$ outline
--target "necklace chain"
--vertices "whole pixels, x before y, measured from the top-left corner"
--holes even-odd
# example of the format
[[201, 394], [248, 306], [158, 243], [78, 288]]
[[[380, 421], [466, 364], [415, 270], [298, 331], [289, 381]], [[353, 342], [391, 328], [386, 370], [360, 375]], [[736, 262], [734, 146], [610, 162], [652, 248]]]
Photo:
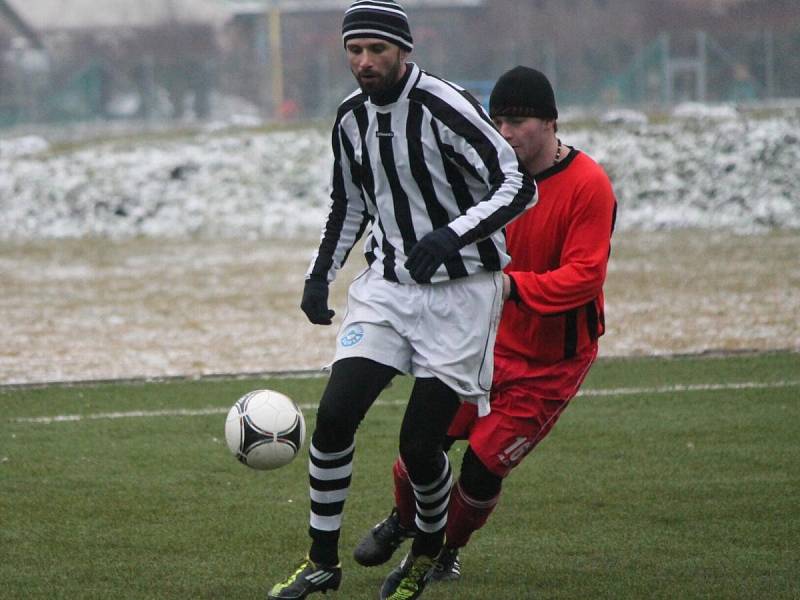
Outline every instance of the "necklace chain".
[[554, 159], [553, 164], [557, 164], [561, 156], [561, 143], [560, 139], [557, 138], [557, 148]]

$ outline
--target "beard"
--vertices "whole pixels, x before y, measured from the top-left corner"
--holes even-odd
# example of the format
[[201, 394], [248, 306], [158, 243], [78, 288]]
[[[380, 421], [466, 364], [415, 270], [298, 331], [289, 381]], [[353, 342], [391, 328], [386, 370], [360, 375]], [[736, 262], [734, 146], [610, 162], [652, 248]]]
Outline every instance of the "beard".
[[396, 63], [392, 65], [385, 75], [381, 75], [374, 71], [369, 71], [361, 74], [353, 73], [358, 83], [361, 90], [368, 95], [374, 95], [383, 93], [390, 89], [399, 80], [402, 63], [398, 58]]

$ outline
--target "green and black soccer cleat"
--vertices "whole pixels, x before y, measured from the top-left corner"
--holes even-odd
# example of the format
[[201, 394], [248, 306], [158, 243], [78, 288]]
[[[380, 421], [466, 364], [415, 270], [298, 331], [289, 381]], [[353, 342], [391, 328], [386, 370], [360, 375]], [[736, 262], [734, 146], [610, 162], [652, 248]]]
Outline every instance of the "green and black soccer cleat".
[[340, 565], [329, 567], [316, 565], [310, 558], [306, 557], [292, 574], [283, 582], [274, 585], [268, 594], [268, 600], [300, 600], [305, 598], [310, 594], [320, 592], [325, 593], [329, 590], [338, 590], [342, 576], [342, 570]]
[[397, 509], [393, 508], [389, 516], [371, 529], [362, 539], [354, 550], [354, 559], [363, 566], [371, 567], [383, 564], [389, 560], [403, 541], [415, 536], [415, 530], [406, 528], [401, 525]]
[[392, 571], [384, 581], [380, 594], [380, 600], [414, 600], [420, 596], [429, 580], [434, 567], [434, 559], [423, 555], [414, 558], [409, 552], [399, 566]]

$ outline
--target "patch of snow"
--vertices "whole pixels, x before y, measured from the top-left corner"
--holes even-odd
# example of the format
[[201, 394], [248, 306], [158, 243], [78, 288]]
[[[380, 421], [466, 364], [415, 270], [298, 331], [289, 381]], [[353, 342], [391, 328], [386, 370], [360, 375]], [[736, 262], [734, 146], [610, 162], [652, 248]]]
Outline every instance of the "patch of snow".
[[50, 145], [47, 140], [39, 136], [29, 135], [16, 137], [4, 140], [0, 138], [0, 160], [7, 160], [29, 156], [44, 152], [49, 149]]
[[141, 99], [138, 94], [132, 93], [121, 93], [113, 96], [110, 101], [107, 107], [108, 114], [118, 118], [122, 117], [126, 118], [130, 118], [138, 114], [141, 108]]
[[739, 113], [734, 105], [726, 104], [710, 104], [694, 102], [685, 102], [675, 106], [672, 112], [673, 117], [684, 119], [715, 120], [725, 120], [737, 118]]
[[[312, 128], [270, 132], [231, 129], [229, 125], [258, 125], [261, 119], [248, 111], [235, 112], [194, 134], [97, 142], [61, 152], [45, 152], [51, 147], [44, 136], [23, 136], [0, 141], [0, 240], [97, 237], [120, 239], [142, 236], [158, 238], [186, 237], [261, 238], [319, 231], [328, 208], [331, 160], [328, 131]], [[797, 186], [800, 160], [800, 115], [795, 111], [757, 120], [744, 113], [711, 119], [679, 118], [649, 124], [635, 114], [624, 115], [599, 126], [562, 123], [560, 139], [594, 157], [609, 172], [619, 203], [618, 228], [649, 230], [684, 228], [724, 229], [745, 232], [800, 228], [800, 193]], [[724, 114], [709, 107], [704, 114]]]
[[672, 121], [666, 124], [621, 126], [611, 129], [577, 130], [573, 135], [563, 134], [562, 139], [586, 151], [605, 167], [612, 181], [619, 203], [618, 224], [620, 228], [651, 230], [681, 228], [729, 229], [741, 232], [761, 232], [775, 228], [800, 229], [800, 194], [796, 186], [800, 156], [800, 121], [796, 117], [753, 120], [739, 116], [735, 121]]
[[158, 237], [179, 237], [188, 235], [261, 237], [320, 227], [327, 206], [326, 193], [330, 170], [329, 150], [320, 132], [309, 130], [300, 133], [198, 135], [176, 141], [104, 143], [59, 155], [18, 160], [0, 159], [0, 173], [6, 174], [0, 181], [0, 209], [5, 214], [0, 229], [0, 239], [69, 238], [91, 236], [122, 238], [139, 236]]

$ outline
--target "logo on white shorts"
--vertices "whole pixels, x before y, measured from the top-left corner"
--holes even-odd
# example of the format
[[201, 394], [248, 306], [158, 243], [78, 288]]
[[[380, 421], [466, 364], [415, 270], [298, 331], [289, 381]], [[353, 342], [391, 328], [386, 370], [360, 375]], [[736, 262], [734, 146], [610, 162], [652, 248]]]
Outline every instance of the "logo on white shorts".
[[343, 347], [351, 347], [356, 345], [361, 342], [364, 336], [364, 329], [359, 325], [354, 325], [346, 330], [339, 341]]

